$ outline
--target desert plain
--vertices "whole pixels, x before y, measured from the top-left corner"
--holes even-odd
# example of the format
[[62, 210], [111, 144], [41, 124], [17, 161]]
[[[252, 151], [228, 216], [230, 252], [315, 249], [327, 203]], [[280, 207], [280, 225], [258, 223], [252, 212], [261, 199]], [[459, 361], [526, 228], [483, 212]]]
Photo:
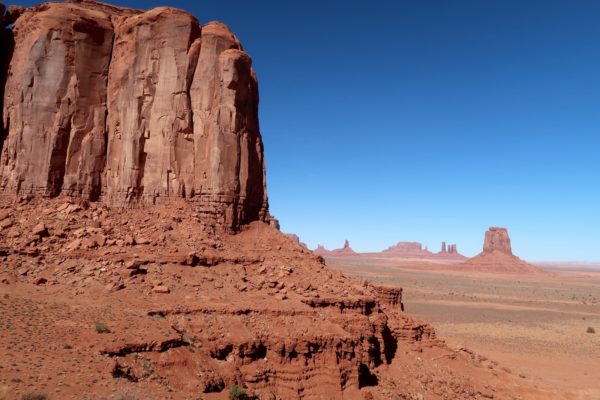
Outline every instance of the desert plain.
[[538, 264], [544, 272], [535, 274], [501, 274], [458, 270], [459, 261], [444, 261], [360, 256], [326, 258], [328, 265], [350, 276], [381, 284], [403, 286], [403, 300], [406, 311], [435, 327], [439, 337], [454, 349], [466, 348], [487, 357], [499, 366], [535, 383], [539, 388], [551, 391], [566, 399], [600, 399], [600, 382], [598, 369], [600, 362], [600, 265], [556, 263]]

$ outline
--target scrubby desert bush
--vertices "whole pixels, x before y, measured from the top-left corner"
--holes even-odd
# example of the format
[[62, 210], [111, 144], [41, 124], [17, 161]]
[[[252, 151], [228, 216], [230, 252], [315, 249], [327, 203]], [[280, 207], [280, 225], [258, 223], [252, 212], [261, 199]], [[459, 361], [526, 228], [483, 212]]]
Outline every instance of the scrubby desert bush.
[[587, 333], [594, 334], [596, 333], [595, 329], [592, 327], [588, 327], [586, 331]]
[[0, 400], [5, 400], [9, 399], [9, 395], [11, 394], [11, 390], [10, 387], [6, 386], [0, 386]]
[[47, 400], [48, 398], [49, 397], [45, 394], [41, 393], [25, 393], [21, 398], [21, 400]]
[[99, 333], [109, 333], [110, 331], [106, 324], [100, 321], [96, 321], [95, 324], [96, 332]]
[[228, 396], [229, 400], [246, 400], [247, 398], [247, 394], [246, 389], [241, 386], [237, 384], [235, 384], [230, 388]]

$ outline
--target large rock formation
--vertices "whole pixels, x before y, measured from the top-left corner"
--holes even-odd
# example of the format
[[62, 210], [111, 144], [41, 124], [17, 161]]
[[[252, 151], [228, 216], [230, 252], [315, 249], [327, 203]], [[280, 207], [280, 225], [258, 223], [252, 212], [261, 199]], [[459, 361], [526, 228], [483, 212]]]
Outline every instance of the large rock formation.
[[459, 259], [463, 259], [466, 258], [462, 255], [458, 253], [456, 244], [447, 244], [444, 240], [441, 245], [441, 251], [434, 255], [440, 258]]
[[342, 248], [335, 249], [331, 250], [326, 249], [323, 245], [318, 245], [316, 249], [313, 250], [313, 252], [324, 257], [338, 257], [355, 256], [359, 255], [351, 247], [348, 240], [345, 240]]
[[[356, 253], [356, 254], [367, 257], [376, 257], [412, 260], [417, 261], [428, 261], [432, 260], [457, 262], [466, 259], [466, 257], [458, 253], [457, 248], [455, 244], [447, 245], [446, 242], [442, 242], [441, 251], [436, 253], [429, 251], [427, 247], [418, 242], [399, 242], [380, 252], [374, 253]], [[327, 253], [326, 249], [318, 248], [314, 251], [321, 255], [330, 256], [332, 252]]]
[[396, 253], [417, 254], [421, 254], [427, 251], [423, 249], [422, 244], [417, 242], [399, 242], [394, 245], [389, 247], [385, 250], [382, 251], [382, 253]]
[[119, 206], [181, 198], [197, 202], [200, 217], [205, 221], [231, 230], [253, 220], [266, 220], [268, 216], [263, 149], [258, 122], [258, 84], [248, 56], [235, 36], [221, 23], [200, 24], [192, 15], [180, 10], [161, 7], [145, 12], [85, 0], [63, 3], [48, 3], [22, 10], [13, 22], [14, 51], [9, 59], [2, 112], [5, 135], [0, 160], [0, 190], [18, 195], [75, 196]]
[[492, 253], [498, 251], [507, 254], [512, 255], [512, 252], [510, 240], [507, 229], [499, 227], [490, 227], [487, 232], [486, 230], [483, 250], [484, 253]]
[[504, 273], [529, 273], [542, 272], [541, 269], [528, 263], [513, 255], [509, 236], [506, 228], [495, 227], [491, 227], [486, 231], [484, 241], [483, 250], [480, 254], [468, 260], [458, 267], [474, 271]]

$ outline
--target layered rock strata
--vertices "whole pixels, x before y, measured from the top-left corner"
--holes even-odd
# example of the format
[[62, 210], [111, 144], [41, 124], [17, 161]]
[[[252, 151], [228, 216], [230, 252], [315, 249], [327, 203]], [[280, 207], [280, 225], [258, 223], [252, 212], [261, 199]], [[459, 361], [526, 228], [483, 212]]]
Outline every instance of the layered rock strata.
[[84, 0], [64, 3], [48, 3], [22, 10], [9, 33], [14, 39], [14, 50], [8, 62], [2, 116], [5, 135], [0, 160], [0, 190], [20, 196], [34, 194], [49, 196], [67, 195], [102, 201], [114, 206], [126, 206], [183, 197], [197, 203], [200, 217], [208, 222], [233, 230], [250, 221], [268, 219], [263, 148], [258, 121], [258, 84], [248, 56], [235, 36], [223, 24], [214, 22], [203, 26], [191, 15], [181, 10], [161, 7], [144, 12]]

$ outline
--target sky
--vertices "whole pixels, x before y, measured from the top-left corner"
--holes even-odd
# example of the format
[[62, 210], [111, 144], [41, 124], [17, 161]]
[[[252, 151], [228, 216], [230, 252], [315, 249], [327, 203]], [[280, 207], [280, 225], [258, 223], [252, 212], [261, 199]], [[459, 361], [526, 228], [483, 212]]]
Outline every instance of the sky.
[[282, 231], [296, 233], [311, 249], [322, 243], [328, 248], [341, 247], [345, 238], [356, 251], [379, 251], [399, 241], [418, 241], [437, 251], [441, 241], [457, 244], [460, 252], [471, 257], [481, 251], [485, 230], [490, 226], [508, 227], [515, 253], [525, 259], [539, 261], [600, 261], [600, 22], [600, 2], [593, 0], [508, 0], [314, 1], [226, 1], [114, 0], [114, 4], [143, 8], [172, 5], [189, 11], [203, 23], [218, 19], [231, 27], [253, 59], [260, 86], [260, 124], [265, 146], [270, 212], [280, 220]]

